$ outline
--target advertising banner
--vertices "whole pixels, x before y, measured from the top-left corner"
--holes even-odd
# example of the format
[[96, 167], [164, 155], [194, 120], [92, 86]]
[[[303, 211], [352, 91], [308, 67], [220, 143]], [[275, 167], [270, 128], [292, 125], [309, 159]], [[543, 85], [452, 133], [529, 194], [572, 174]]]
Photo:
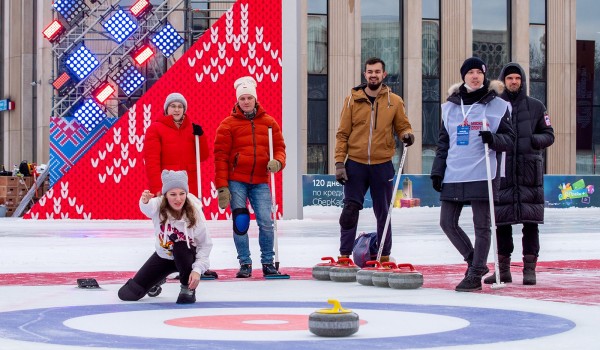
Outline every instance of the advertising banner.
[[[570, 175], [544, 175], [544, 188], [545, 206], [550, 208], [587, 207], [600, 207], [600, 196], [594, 193], [596, 187], [600, 186], [600, 176], [590, 175], [586, 176]], [[404, 207], [427, 206], [440, 206], [439, 195], [431, 186], [431, 181], [428, 174], [402, 174], [395, 200], [394, 207], [400, 208]], [[303, 206], [343, 206], [343, 187], [335, 179], [335, 175], [303, 175]], [[367, 193], [363, 207], [368, 208], [372, 207], [372, 202], [369, 191]]]

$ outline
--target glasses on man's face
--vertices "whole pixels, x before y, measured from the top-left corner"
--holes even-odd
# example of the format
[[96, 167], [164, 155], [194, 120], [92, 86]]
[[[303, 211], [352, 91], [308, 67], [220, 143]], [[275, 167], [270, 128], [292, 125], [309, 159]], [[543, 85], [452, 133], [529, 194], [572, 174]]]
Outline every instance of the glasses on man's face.
[[171, 104], [167, 107], [169, 108], [176, 109], [183, 109], [184, 107], [183, 105], [179, 104]]

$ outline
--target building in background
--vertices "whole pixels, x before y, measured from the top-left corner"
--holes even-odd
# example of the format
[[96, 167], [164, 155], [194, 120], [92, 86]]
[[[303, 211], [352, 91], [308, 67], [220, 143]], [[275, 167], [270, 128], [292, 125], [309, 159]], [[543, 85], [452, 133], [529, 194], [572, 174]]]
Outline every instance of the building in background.
[[[600, 12], [600, 3], [592, 0], [508, 0], [498, 1], [476, 0], [299, 0], [285, 3], [283, 22], [298, 23], [297, 27], [284, 25], [284, 31], [291, 31], [297, 42], [284, 41], [284, 45], [294, 45], [298, 62], [292, 75], [288, 66], [284, 85], [298, 87], [299, 100], [291, 116], [299, 147], [288, 149], [299, 157], [299, 174], [328, 174], [334, 170], [333, 147], [342, 103], [350, 88], [361, 82], [364, 59], [373, 56], [383, 57], [389, 74], [387, 82], [406, 102], [407, 112], [415, 131], [416, 141], [408, 156], [404, 172], [414, 174], [429, 173], [440, 123], [439, 105], [444, 101], [447, 87], [460, 80], [457, 69], [465, 58], [475, 55], [483, 58], [489, 65], [489, 77], [494, 79], [501, 67], [510, 61], [518, 61], [528, 72], [530, 94], [546, 103], [556, 134], [556, 142], [547, 152], [546, 173], [551, 174], [598, 174], [596, 160], [600, 143], [600, 24], [594, 16]], [[15, 104], [15, 110], [0, 111], [0, 163], [8, 168], [25, 160], [38, 163], [48, 163], [51, 144], [50, 117], [56, 117], [57, 93], [52, 85], [57, 76], [55, 57], [51, 44], [41, 33], [56, 16], [50, 0], [0, 0], [0, 100], [10, 98]], [[171, 64], [231, 6], [231, 1], [167, 0], [168, 19], [186, 41], [170, 58], [157, 58], [150, 69], [144, 72], [149, 79], [131, 96], [113, 95], [117, 119]], [[85, 0], [85, 4], [91, 8], [103, 2], [130, 8], [136, 0]], [[107, 38], [99, 37], [89, 45], [111, 51]], [[157, 7], [166, 1], [153, 0], [149, 3]]]

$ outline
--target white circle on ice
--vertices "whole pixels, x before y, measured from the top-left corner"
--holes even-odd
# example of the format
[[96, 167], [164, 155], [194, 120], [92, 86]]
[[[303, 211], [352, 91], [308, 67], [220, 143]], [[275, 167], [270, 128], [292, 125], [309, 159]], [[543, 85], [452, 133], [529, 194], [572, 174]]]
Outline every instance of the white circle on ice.
[[[286, 341], [316, 339], [308, 330], [308, 316], [316, 309], [300, 308], [249, 308], [197, 309], [177, 309], [142, 311], [97, 314], [72, 318], [65, 321], [64, 326], [83, 331], [105, 334], [151, 338], [204, 339], [209, 340], [246, 341], [250, 338], [254, 341]], [[469, 322], [460, 318], [433, 314], [395, 311], [360, 309], [352, 309], [365, 324], [361, 324], [359, 331], [352, 337], [363, 338], [372, 338], [393, 337], [428, 334], [451, 331], [469, 326]], [[263, 315], [282, 315], [282, 320], [256, 320], [256, 324], [281, 324], [285, 319], [284, 315], [306, 315], [307, 319], [306, 329], [299, 331], [252, 331], [236, 329], [235, 325], [231, 325], [231, 330], [222, 330], [180, 327], [169, 325], [164, 321], [182, 318], [202, 316], [233, 315]]]

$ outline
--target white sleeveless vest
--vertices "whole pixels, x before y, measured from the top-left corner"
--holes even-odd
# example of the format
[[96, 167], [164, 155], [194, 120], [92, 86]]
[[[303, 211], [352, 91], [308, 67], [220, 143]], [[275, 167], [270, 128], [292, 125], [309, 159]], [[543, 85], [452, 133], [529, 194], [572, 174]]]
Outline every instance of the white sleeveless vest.
[[[499, 98], [495, 98], [487, 104], [478, 104], [461, 106], [450, 102], [442, 103], [442, 118], [449, 137], [450, 145], [446, 162], [446, 169], [443, 181], [447, 183], [457, 183], [487, 180], [484, 146], [478, 131], [488, 130], [495, 134], [500, 124], [501, 119], [504, 115], [509, 105], [503, 100]], [[459, 125], [470, 125], [468, 145], [457, 145], [457, 129]], [[496, 152], [490, 149], [491, 179], [496, 178]], [[488, 126], [483, 128], [484, 120]]]

